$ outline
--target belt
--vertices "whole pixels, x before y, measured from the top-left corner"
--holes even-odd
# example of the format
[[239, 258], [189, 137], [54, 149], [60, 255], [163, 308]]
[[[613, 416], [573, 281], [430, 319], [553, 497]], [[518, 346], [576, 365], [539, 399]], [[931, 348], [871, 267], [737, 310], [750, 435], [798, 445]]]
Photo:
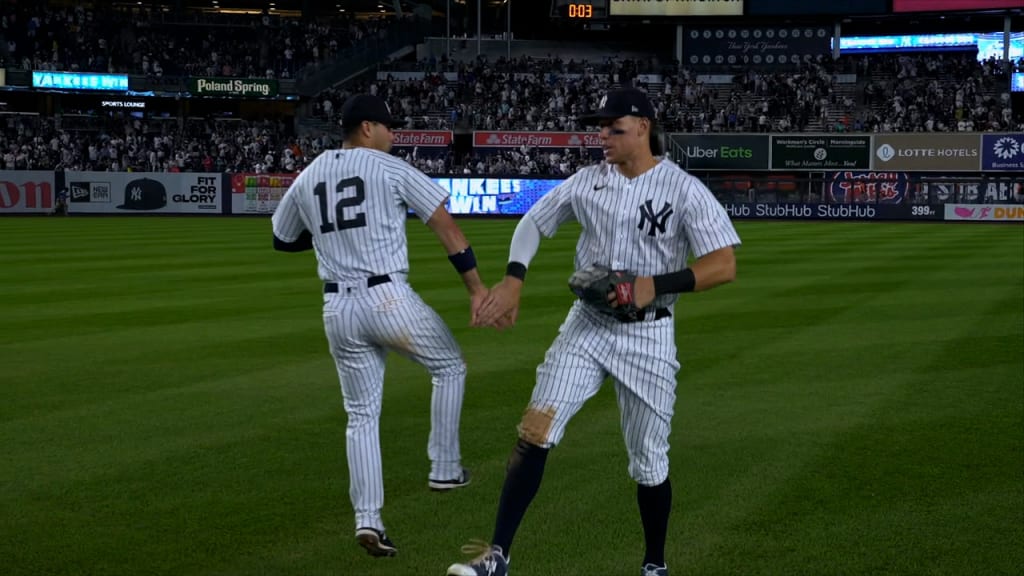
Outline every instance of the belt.
[[[388, 283], [392, 281], [388, 274], [373, 276], [367, 278], [366, 283], [367, 288], [372, 288], [378, 285]], [[323, 293], [339, 293], [339, 284], [334, 282], [329, 282], [324, 284]]]
[[[653, 320], [659, 320], [665, 318], [671, 317], [671, 313], [669, 309], [664, 307], [654, 309], [654, 315]], [[649, 309], [642, 309], [637, 312], [635, 320], [628, 320], [624, 319], [620, 322], [626, 323], [642, 321], [646, 319]]]

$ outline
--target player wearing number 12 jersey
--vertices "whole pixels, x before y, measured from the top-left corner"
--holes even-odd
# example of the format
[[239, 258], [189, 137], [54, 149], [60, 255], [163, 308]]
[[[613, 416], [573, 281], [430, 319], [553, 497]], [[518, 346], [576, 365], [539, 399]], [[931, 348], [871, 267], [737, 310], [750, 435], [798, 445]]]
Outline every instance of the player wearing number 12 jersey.
[[357, 542], [373, 556], [393, 556], [398, 550], [386, 534], [381, 512], [384, 500], [379, 429], [386, 355], [393, 350], [423, 365], [431, 374], [433, 386], [428, 454], [431, 464], [427, 485], [434, 490], [448, 490], [469, 484], [469, 473], [460, 464], [459, 426], [466, 370], [459, 346], [444, 321], [407, 284], [408, 263], [405, 227], [409, 207], [434, 231], [470, 293], [472, 319], [488, 292], [479, 277], [473, 252], [462, 232], [445, 208], [448, 193], [417, 169], [389, 154], [393, 140], [392, 128], [401, 124], [393, 120], [385, 102], [374, 95], [352, 96], [342, 108], [343, 148], [322, 153], [298, 176], [281, 201], [272, 218], [275, 249], [293, 253], [314, 248], [324, 292], [323, 320], [330, 351], [335, 361], [347, 416], [346, 448]]

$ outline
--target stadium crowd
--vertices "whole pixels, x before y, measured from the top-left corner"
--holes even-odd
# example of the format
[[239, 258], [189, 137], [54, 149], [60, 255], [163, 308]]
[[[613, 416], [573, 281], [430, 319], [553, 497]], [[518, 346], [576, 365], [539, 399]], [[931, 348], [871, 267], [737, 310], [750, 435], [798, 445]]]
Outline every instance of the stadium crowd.
[[305, 21], [279, 18], [266, 11], [259, 16], [212, 14], [197, 11], [174, 15], [153, 9], [111, 10], [96, 15], [91, 7], [78, 3], [73, 7], [49, 7], [40, 3], [19, 3], [15, 9], [0, 15], [0, 66], [23, 69], [135, 74], [159, 77], [202, 76], [292, 78], [307, 64], [321, 63], [365, 38], [379, 33], [391, 23], [389, 19], [358, 19], [339, 12], [329, 20]]
[[154, 172], [295, 172], [307, 165], [314, 157], [334, 144], [327, 136], [296, 137], [286, 124], [268, 121], [256, 122], [190, 120], [179, 130], [176, 122], [153, 122], [130, 118], [93, 119], [89, 122], [75, 122], [75, 127], [64, 127], [53, 118], [8, 115], [0, 135], [0, 167], [7, 170], [28, 170], [39, 169]]
[[[411, 129], [476, 130], [584, 131], [577, 118], [596, 107], [607, 86], [636, 85], [648, 90], [665, 132], [920, 132], [1024, 130], [1024, 115], [1011, 111], [1006, 72], [996, 60], [978, 61], [974, 52], [825, 57], [780, 68], [753, 68], [708, 72], [650, 58], [563, 59], [559, 56], [460, 61], [436, 58], [384, 63], [382, 79], [357, 80], [314, 96], [303, 113], [336, 125], [346, 98], [366, 91], [382, 96]], [[118, 11], [100, 18], [87, 7], [55, 8], [18, 3], [18, 9], [0, 15], [0, 56], [10, 65], [36, 69], [126, 72], [155, 75], [265, 76], [287, 78], [308, 63], [317, 62], [387, 26], [389, 21], [336, 18], [328, 22], [303, 22], [260, 16], [191, 15], [195, 22], [167, 21], [167, 13], [142, 10]], [[310, 136], [297, 136], [295, 122], [143, 118], [107, 113], [93, 117], [0, 115], [0, 168], [160, 171], [297, 172], [323, 150], [337, 144], [337, 130]], [[516, 149], [487, 154], [479, 151], [456, 157], [450, 150], [396, 148], [395, 153], [429, 173], [567, 174], [592, 161], [589, 151]], [[1024, 70], [1023, 60], [1013, 64], [1013, 70]]]
[[[433, 60], [392, 67], [422, 70], [423, 78], [370, 80], [323, 92], [314, 100], [313, 115], [333, 121], [345, 98], [352, 93], [369, 92], [380, 95], [416, 129], [447, 129], [567, 131], [582, 130], [577, 117], [594, 106], [607, 84], [644, 86], [651, 96], [665, 131], [712, 132], [781, 132], [813, 130], [851, 132], [962, 131], [1013, 130], [1023, 123], [1010, 109], [1006, 75], [994, 59], [978, 63], [974, 52], [909, 55], [881, 55], [822, 58], [783, 70], [749, 69], [733, 75], [731, 83], [706, 84], [695, 70], [631, 59], [590, 62], [520, 58], [488, 62], [485, 56], [467, 64]], [[839, 80], [853, 73], [861, 82], [844, 83]], [[660, 82], [645, 82], [655, 70]], [[456, 74], [455, 80], [445, 80], [444, 72]], [[1013, 66], [1024, 69], [1024, 61]]]

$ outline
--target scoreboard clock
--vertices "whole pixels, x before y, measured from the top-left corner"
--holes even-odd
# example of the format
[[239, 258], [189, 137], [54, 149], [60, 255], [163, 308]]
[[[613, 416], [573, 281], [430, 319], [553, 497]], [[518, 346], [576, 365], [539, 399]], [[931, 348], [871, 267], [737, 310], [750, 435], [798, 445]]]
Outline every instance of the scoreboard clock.
[[584, 22], [598, 20], [605, 20], [608, 16], [608, 0], [553, 0], [552, 4], [551, 17], [558, 18], [574, 21]]
[[588, 20], [593, 18], [593, 5], [590, 3], [571, 3], [567, 5], [567, 17], [571, 19], [586, 19]]

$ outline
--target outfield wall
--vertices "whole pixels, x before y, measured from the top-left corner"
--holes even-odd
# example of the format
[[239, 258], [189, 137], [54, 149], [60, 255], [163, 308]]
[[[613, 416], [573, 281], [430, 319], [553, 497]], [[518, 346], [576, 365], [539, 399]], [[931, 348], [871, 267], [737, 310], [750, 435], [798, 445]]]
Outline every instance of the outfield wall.
[[[958, 176], [938, 181], [908, 173], [844, 171], [810, 178], [783, 178], [777, 174], [748, 173], [709, 177], [705, 180], [734, 219], [948, 221], [992, 221], [1024, 223], [1024, 175], [998, 179]], [[59, 191], [66, 191], [70, 213], [137, 215], [142, 214], [243, 215], [271, 215], [297, 175], [287, 174], [151, 173], [0, 171], [0, 214], [45, 214], [53, 211]], [[457, 215], [503, 216], [523, 214], [545, 194], [564, 180], [559, 178], [437, 176], [432, 179], [449, 192], [448, 210]]]

